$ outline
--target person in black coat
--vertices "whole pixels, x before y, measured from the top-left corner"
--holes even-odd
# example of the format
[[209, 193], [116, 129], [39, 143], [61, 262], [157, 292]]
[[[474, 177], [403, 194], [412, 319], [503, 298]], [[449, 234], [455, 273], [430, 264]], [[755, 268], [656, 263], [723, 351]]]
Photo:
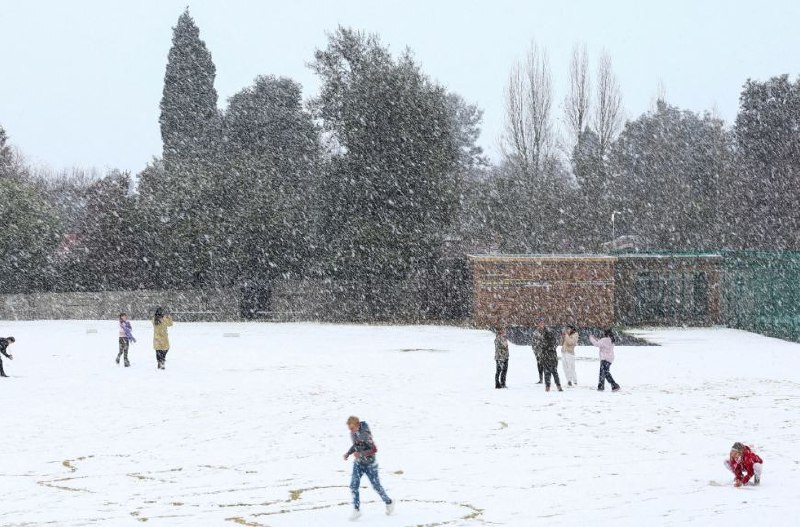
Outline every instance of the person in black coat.
[[546, 329], [544, 317], [537, 317], [537, 325], [532, 335], [532, 347], [536, 360], [539, 377], [538, 384], [542, 384], [543, 380], [544, 368], [543, 359], [546, 347]]
[[[6, 357], [11, 360], [13, 360], [13, 355], [7, 353], [7, 349], [11, 344], [15, 342], [15, 338], [12, 336], [5, 338], [0, 338], [0, 354]], [[0, 355], [0, 377], [8, 377], [5, 373], [3, 367], [2, 357]]]
[[550, 391], [551, 381], [551, 375], [558, 390], [563, 392], [557, 370], [558, 358], [556, 349], [558, 344], [555, 331], [551, 328], [546, 326], [544, 317], [537, 317], [537, 327], [533, 335], [533, 348], [536, 355], [539, 374], [539, 384], [544, 380], [546, 391]]
[[557, 339], [555, 331], [551, 328], [546, 328], [544, 332], [544, 347], [542, 357], [542, 368], [544, 373], [545, 387], [545, 391], [550, 391], [551, 383], [551, 375], [558, 390], [563, 391], [561, 386], [558, 372]]

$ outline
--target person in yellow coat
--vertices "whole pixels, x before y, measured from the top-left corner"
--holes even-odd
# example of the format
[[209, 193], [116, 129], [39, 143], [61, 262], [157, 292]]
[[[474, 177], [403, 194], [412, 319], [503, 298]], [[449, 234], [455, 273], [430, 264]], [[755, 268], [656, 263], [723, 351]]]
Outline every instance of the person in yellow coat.
[[165, 369], [165, 364], [166, 356], [170, 346], [168, 334], [168, 328], [173, 325], [173, 320], [169, 314], [164, 314], [162, 307], [156, 308], [153, 320], [154, 330], [154, 348], [156, 352], [157, 364], [158, 369]]

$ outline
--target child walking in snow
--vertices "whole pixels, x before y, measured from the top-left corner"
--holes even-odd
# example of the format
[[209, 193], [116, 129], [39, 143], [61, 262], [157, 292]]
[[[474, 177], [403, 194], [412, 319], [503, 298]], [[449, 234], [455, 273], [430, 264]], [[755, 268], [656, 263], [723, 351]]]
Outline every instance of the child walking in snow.
[[532, 335], [532, 347], [536, 360], [539, 377], [538, 384], [542, 384], [544, 376], [544, 364], [543, 359], [547, 345], [546, 341], [547, 337], [547, 330], [544, 317], [539, 316], [537, 319], [537, 325]]
[[740, 442], [735, 442], [732, 447], [728, 459], [724, 461], [724, 465], [734, 474], [735, 478], [734, 486], [739, 487], [747, 484], [750, 479], [753, 478], [753, 485], [759, 485], [761, 480], [763, 460], [747, 446]]
[[130, 364], [128, 357], [129, 346], [131, 342], [136, 342], [136, 340], [132, 334], [132, 328], [126, 313], [120, 313], [119, 318], [119, 350], [115, 363], [120, 364], [120, 358], [124, 356], [124, 366], [129, 368]]
[[599, 348], [599, 355], [601, 360], [599, 376], [598, 391], [603, 391], [605, 386], [605, 380], [608, 380], [612, 387], [612, 391], [618, 391], [620, 387], [613, 378], [610, 373], [610, 369], [614, 359], [614, 343], [615, 339], [611, 329], [606, 329], [602, 338], [598, 339], [591, 335], [590, 336], [591, 343]]
[[164, 370], [166, 357], [170, 347], [168, 333], [168, 328], [173, 325], [172, 317], [168, 314], [164, 314], [163, 309], [160, 307], [155, 310], [153, 321], [154, 329], [154, 348], [156, 352], [157, 364], [157, 368]]
[[[8, 358], [9, 360], [13, 360], [13, 355], [7, 353], [7, 348], [15, 342], [15, 337], [11, 336], [5, 338], [0, 338], [0, 355], [4, 356]], [[2, 357], [0, 356], [0, 377], [8, 377], [5, 373], [3, 367]]]
[[505, 328], [498, 328], [495, 340], [495, 358], [496, 364], [495, 385], [495, 389], [506, 388], [506, 377], [508, 368], [509, 356], [509, 350], [508, 341]]
[[542, 360], [542, 364], [544, 372], [545, 387], [545, 391], [549, 392], [551, 387], [551, 375], [559, 393], [563, 391], [558, 373], [558, 357], [556, 348], [557, 346], [557, 337], [554, 330], [546, 328], [546, 343]]
[[366, 422], [361, 422], [356, 416], [350, 416], [347, 420], [347, 425], [351, 433], [353, 445], [343, 456], [346, 461], [351, 454], [355, 456], [350, 487], [353, 498], [353, 511], [350, 517], [351, 521], [357, 520], [361, 515], [360, 508], [360, 497], [359, 492], [361, 477], [366, 474], [374, 489], [379, 495], [386, 505], [386, 514], [391, 515], [394, 510], [394, 503], [388, 496], [380, 484], [378, 473], [378, 467], [375, 456], [377, 448], [373, 440], [369, 427]]
[[568, 382], [568, 386], [577, 386], [577, 379], [575, 367], [575, 349], [577, 345], [579, 336], [577, 330], [573, 325], [568, 325], [562, 336], [562, 355], [564, 374]]

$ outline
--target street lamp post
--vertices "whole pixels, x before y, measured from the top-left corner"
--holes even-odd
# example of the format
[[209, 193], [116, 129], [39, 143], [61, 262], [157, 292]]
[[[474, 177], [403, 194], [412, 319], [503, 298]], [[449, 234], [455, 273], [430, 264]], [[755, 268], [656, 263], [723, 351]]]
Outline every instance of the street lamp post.
[[615, 210], [613, 211], [612, 212], [611, 218], [612, 234], [612, 250], [614, 247], [616, 238], [615, 231], [615, 216], [618, 214], [622, 214], [622, 211], [619, 211]]

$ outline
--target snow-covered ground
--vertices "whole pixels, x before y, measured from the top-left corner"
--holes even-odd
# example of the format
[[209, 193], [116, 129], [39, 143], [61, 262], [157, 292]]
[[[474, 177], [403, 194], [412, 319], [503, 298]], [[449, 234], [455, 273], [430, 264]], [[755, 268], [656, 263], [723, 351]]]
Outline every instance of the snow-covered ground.
[[[154, 525], [169, 526], [241, 525], [278, 527], [348, 525], [350, 464], [341, 457], [351, 444], [344, 420], [353, 413], [370, 423], [378, 446], [382, 481], [398, 507], [390, 518], [364, 478], [362, 523], [381, 526], [575, 525], [795, 525], [800, 491], [800, 345], [727, 329], [644, 330], [637, 333], [662, 346], [618, 349], [612, 373], [623, 388], [620, 393], [595, 391], [598, 362], [594, 348], [579, 347], [577, 365], [580, 387], [547, 393], [537, 384], [531, 348], [512, 346], [507, 390], [494, 390], [493, 336], [490, 332], [446, 327], [343, 326], [310, 324], [175, 324], [166, 372], [156, 370], [149, 323], [135, 320], [131, 369], [115, 365], [117, 331], [115, 322], [0, 322], [0, 334], [18, 337], [4, 363], [11, 378], [1, 379], [0, 526]], [[762, 486], [734, 489], [722, 462], [734, 440], [750, 443], [765, 460]]]

